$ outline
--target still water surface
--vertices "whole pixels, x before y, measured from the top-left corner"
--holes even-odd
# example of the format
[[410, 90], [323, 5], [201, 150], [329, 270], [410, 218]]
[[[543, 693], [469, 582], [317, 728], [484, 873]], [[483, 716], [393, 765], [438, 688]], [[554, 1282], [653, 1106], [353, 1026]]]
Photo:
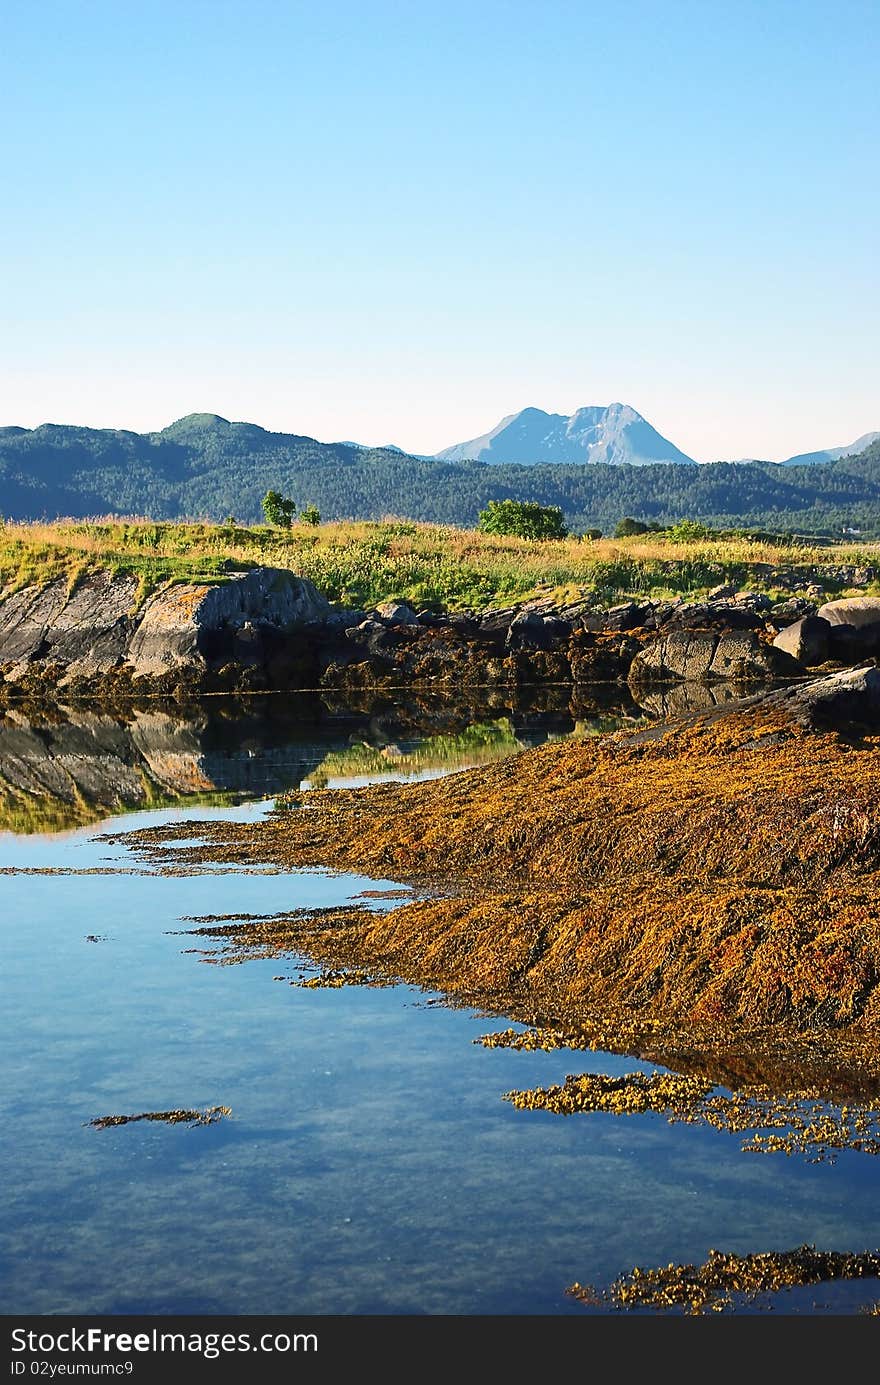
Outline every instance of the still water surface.
[[[667, 1123], [662, 1116], [559, 1115], [518, 1111], [500, 1098], [508, 1089], [560, 1082], [568, 1072], [650, 1070], [650, 1064], [605, 1053], [487, 1051], [472, 1040], [508, 1022], [445, 1007], [434, 996], [406, 986], [309, 991], [272, 978], [299, 976], [302, 961], [257, 960], [226, 967], [203, 964], [182, 931], [189, 916], [337, 905], [394, 883], [316, 870], [267, 875], [220, 870], [170, 877], [144, 872], [118, 843], [98, 840], [108, 826], [106, 809], [86, 826], [54, 830], [21, 830], [1, 834], [0, 1119], [0, 1311], [7, 1313], [575, 1313], [588, 1311], [563, 1293], [572, 1280], [604, 1284], [633, 1266], [704, 1260], [711, 1247], [743, 1253], [814, 1243], [826, 1250], [880, 1248], [880, 1165], [868, 1156], [845, 1151], [834, 1166], [742, 1153], [737, 1135]], [[112, 831], [184, 818], [259, 817], [269, 806], [247, 795], [281, 789], [277, 754], [259, 782], [260, 738], [251, 747], [249, 781], [226, 806], [170, 806], [115, 816]], [[143, 1123], [99, 1131], [83, 1123], [101, 1115], [216, 1105], [231, 1106], [233, 1118], [205, 1128]], [[805, 1289], [774, 1299], [783, 1310], [850, 1311], [880, 1297], [873, 1281]], [[350, 730], [291, 771], [302, 782], [330, 758], [333, 782], [353, 744]], [[431, 765], [430, 735], [411, 734], [408, 754], [423, 751], [423, 761], [399, 773], [439, 773], [469, 764], [468, 750]], [[116, 759], [133, 763], [123, 743]]]

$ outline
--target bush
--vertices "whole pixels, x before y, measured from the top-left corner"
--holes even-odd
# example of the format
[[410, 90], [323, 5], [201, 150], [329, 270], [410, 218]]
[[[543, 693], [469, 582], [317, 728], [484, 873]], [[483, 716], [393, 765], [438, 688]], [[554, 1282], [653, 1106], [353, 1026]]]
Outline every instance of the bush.
[[680, 543], [695, 542], [704, 540], [711, 537], [713, 530], [701, 522], [686, 519], [677, 522], [669, 528], [668, 533], [671, 540]]
[[498, 535], [510, 535], [530, 539], [561, 539], [566, 537], [567, 531], [563, 523], [563, 515], [560, 506], [543, 506], [536, 502], [522, 502], [510, 499], [490, 501], [485, 509], [478, 515], [478, 527], [481, 532]]
[[614, 538], [618, 539], [643, 534], [649, 532], [649, 525], [642, 521], [629, 517], [624, 517], [617, 525], [614, 531]]
[[320, 512], [314, 504], [310, 504], [301, 511], [300, 517], [301, 521], [316, 528], [320, 524], [321, 520]]

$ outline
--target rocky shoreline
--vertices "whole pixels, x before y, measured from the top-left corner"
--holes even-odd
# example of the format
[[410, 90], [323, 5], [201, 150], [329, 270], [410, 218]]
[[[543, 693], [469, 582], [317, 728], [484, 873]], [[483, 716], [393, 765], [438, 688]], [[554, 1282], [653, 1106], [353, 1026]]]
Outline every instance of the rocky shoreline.
[[603, 608], [592, 593], [564, 603], [548, 595], [507, 608], [464, 613], [417, 611], [401, 602], [389, 602], [369, 612], [333, 607], [309, 581], [283, 569], [256, 568], [213, 583], [168, 585], [139, 604], [137, 581], [127, 574], [93, 573], [72, 589], [61, 580], [4, 593], [0, 602], [0, 696], [121, 697], [316, 688], [353, 692], [404, 686], [446, 688], [612, 683], [643, 689], [681, 684], [753, 684], [802, 676], [809, 668], [850, 666], [880, 654], [880, 598], [860, 597], [820, 605], [821, 592], [773, 603], [764, 593], [720, 587], [704, 599], [632, 600]]
[[618, 732], [596, 741], [545, 745], [496, 764], [425, 783], [292, 794], [261, 824], [205, 823], [197, 847], [183, 841], [192, 824], [147, 831], [128, 838], [151, 863], [177, 870], [216, 862], [283, 869], [322, 865], [405, 882], [419, 894], [390, 913], [355, 907], [258, 919], [205, 920], [199, 932], [214, 941], [216, 959], [304, 953], [327, 965], [398, 977], [530, 1022], [551, 1023], [593, 1035], [600, 1046], [645, 1052], [714, 1053], [719, 1061], [843, 1066], [880, 1079], [880, 935], [877, 924], [880, 863], [880, 671], [865, 669], [831, 675], [669, 724]]

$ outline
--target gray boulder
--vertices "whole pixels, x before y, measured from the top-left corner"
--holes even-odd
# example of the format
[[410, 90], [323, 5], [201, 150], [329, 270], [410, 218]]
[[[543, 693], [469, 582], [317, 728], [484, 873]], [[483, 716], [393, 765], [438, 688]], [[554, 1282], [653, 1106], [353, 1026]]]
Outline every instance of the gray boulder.
[[774, 647], [783, 651], [806, 667], [822, 664], [829, 656], [829, 634], [831, 627], [827, 620], [818, 616], [808, 616], [787, 627], [777, 635], [773, 642]]
[[811, 728], [845, 730], [858, 728], [877, 729], [880, 725], [880, 668], [861, 668], [838, 672], [817, 680], [777, 690], [743, 704], [782, 708], [793, 716], [798, 723]]
[[753, 630], [726, 632], [695, 630], [674, 632], [663, 636], [636, 656], [630, 668], [629, 682], [636, 685], [680, 681], [707, 681], [718, 679], [750, 681], [795, 675], [801, 671], [799, 665], [787, 654], [761, 642]]
[[572, 628], [569, 622], [551, 617], [545, 617], [534, 611], [526, 610], [516, 616], [510, 625], [506, 640], [506, 648], [510, 650], [525, 649], [549, 651], [567, 640], [571, 634]]
[[857, 627], [873, 624], [880, 624], [880, 597], [861, 596], [834, 600], [819, 607], [817, 614], [833, 625], [849, 625]]
[[126, 660], [135, 677], [158, 677], [170, 672], [199, 671], [238, 659], [247, 663], [258, 662], [257, 641], [273, 633], [277, 636], [324, 622], [331, 609], [310, 581], [281, 569], [257, 568], [218, 585], [174, 585], [149, 598], [128, 647]]
[[384, 622], [390, 625], [414, 625], [418, 623], [417, 613], [407, 604], [402, 602], [389, 601], [382, 604], [376, 608], [375, 615]]
[[654, 618], [653, 606], [643, 605], [630, 601], [607, 609], [585, 609], [580, 613], [579, 624], [585, 629], [595, 632], [622, 632], [643, 627]]

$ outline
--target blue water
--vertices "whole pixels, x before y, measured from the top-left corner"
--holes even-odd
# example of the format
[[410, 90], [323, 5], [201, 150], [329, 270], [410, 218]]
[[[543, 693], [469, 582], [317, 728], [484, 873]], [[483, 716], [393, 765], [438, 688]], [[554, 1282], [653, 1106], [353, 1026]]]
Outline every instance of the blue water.
[[[500, 1098], [509, 1088], [543, 1085], [578, 1071], [622, 1072], [651, 1066], [608, 1054], [487, 1050], [471, 1040], [508, 1022], [444, 1007], [411, 986], [308, 991], [272, 979], [300, 974], [294, 958], [210, 966], [185, 949], [205, 943], [179, 935], [185, 916], [336, 905], [391, 883], [320, 871], [257, 875], [220, 870], [170, 877], [141, 872], [122, 845], [97, 840], [104, 826], [53, 837], [0, 837], [0, 867], [107, 872], [1, 875], [0, 1080], [0, 1311], [7, 1313], [585, 1313], [563, 1290], [573, 1280], [603, 1284], [634, 1265], [703, 1260], [711, 1247], [743, 1253], [813, 1243], [846, 1251], [880, 1247], [879, 1162], [848, 1152], [833, 1166], [741, 1153], [739, 1136], [665, 1122], [658, 1115], [561, 1117], [517, 1110]], [[83, 1123], [103, 1114], [230, 1105], [232, 1119], [201, 1128], [144, 1123], [98, 1131]], [[878, 1282], [813, 1287], [776, 1300], [780, 1307], [845, 1312], [880, 1297]], [[112, 819], [113, 832], [186, 817], [255, 817], [267, 810], [261, 803], [223, 810], [162, 811]]]

